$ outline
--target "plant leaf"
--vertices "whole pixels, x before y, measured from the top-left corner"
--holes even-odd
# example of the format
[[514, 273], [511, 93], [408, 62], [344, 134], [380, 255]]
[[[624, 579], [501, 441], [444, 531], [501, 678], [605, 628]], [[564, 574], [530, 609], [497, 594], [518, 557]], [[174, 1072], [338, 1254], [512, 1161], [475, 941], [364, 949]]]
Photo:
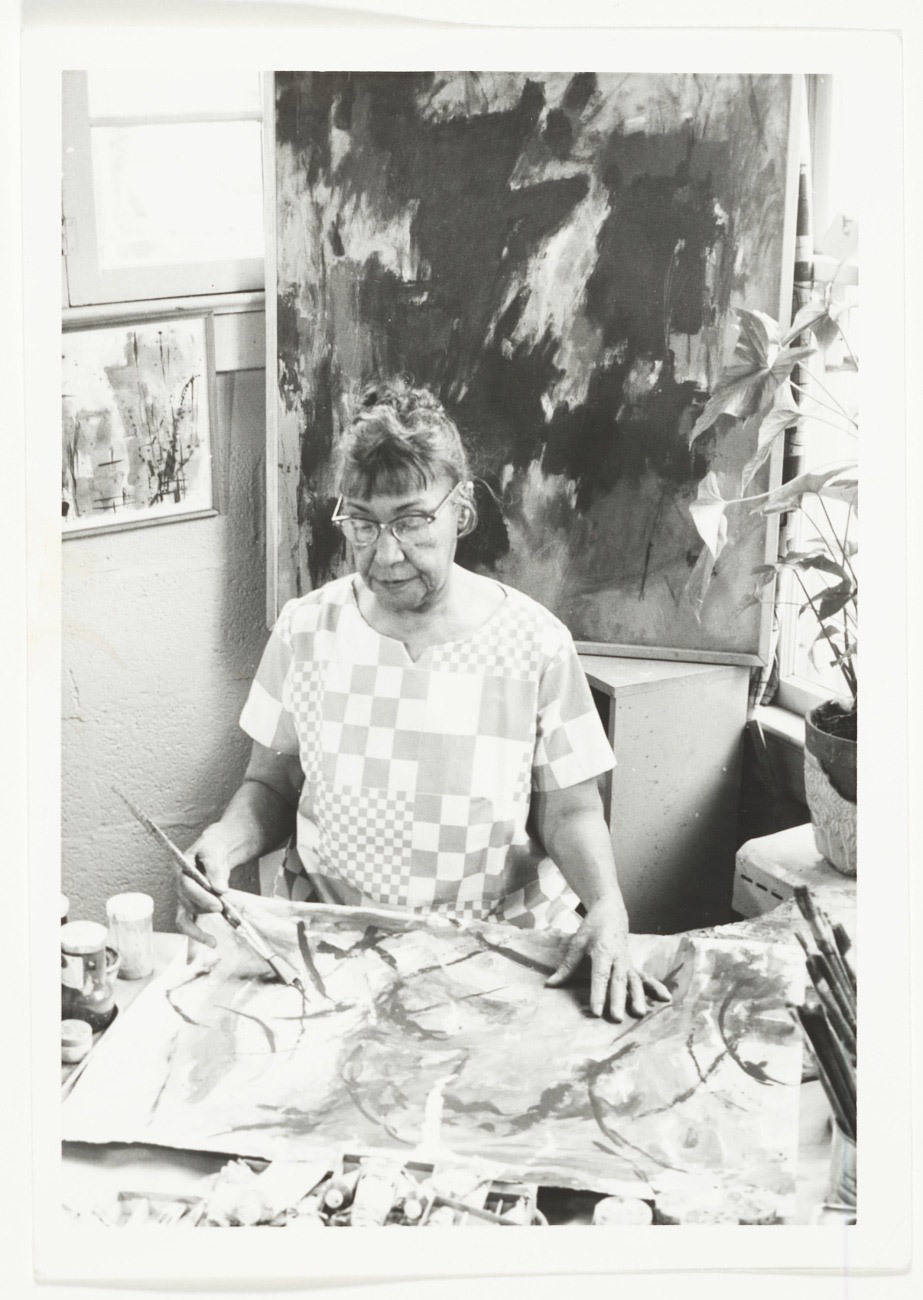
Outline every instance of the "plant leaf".
[[741, 491], [745, 490], [771, 454], [774, 444], [786, 430], [799, 424], [804, 418], [802, 412], [790, 402], [782, 402], [771, 409], [760, 425], [757, 450], [746, 463], [741, 474]]
[[814, 299], [799, 310], [790, 328], [783, 337], [782, 341], [785, 345], [809, 330], [812, 333], [821, 351], [825, 352], [840, 335], [839, 317], [847, 304], [827, 302]]
[[801, 607], [802, 613], [812, 608], [819, 622], [824, 623], [842, 610], [855, 595], [856, 590], [854, 584], [847, 580], [827, 588], [821, 593], [813, 597], [813, 604], [807, 600]]
[[707, 545], [702, 548], [684, 589], [696, 619], [700, 619], [702, 607], [710, 585], [716, 559]]
[[714, 560], [719, 557], [727, 541], [728, 527], [726, 513], [729, 503], [721, 495], [715, 471], [709, 471], [700, 482], [696, 499], [689, 503], [689, 510], [696, 528]]
[[791, 480], [769, 494], [766, 500], [758, 509], [763, 514], [783, 513], [800, 507], [805, 495], [817, 494], [828, 496], [838, 496], [842, 499], [850, 500], [849, 491], [854, 503], [856, 494], [856, 479], [847, 472], [855, 468], [855, 461], [837, 463], [822, 470], [807, 472]]
[[836, 562], [827, 554], [814, 552], [808, 553], [789, 551], [784, 557], [780, 563], [788, 567], [793, 567], [802, 571], [811, 570], [818, 570], [832, 575], [843, 581], [850, 581], [850, 576], [844, 566]]
[[705, 407], [688, 436], [689, 446], [714, 424], [720, 414], [727, 414], [743, 420], [769, 409], [781, 385], [788, 377], [796, 364], [817, 350], [813, 347], [791, 347], [782, 345], [780, 325], [774, 319], [761, 312], [738, 309], [739, 332], [731, 358]]

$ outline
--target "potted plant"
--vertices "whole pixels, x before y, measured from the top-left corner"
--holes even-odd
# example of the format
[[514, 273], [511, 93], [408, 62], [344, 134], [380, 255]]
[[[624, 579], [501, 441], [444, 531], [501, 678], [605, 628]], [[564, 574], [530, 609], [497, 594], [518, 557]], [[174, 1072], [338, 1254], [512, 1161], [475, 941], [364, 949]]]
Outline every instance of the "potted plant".
[[[714, 462], [721, 464], [720, 445], [724, 439], [756, 436], [756, 448], [737, 480], [713, 470], [706, 474], [689, 509], [706, 545], [688, 590], [693, 601], [701, 601], [717, 557], [729, 542], [728, 518], [744, 503], [756, 516], [801, 516], [797, 542], [786, 541], [777, 560], [754, 569], [755, 588], [748, 602], [774, 598], [774, 591], [798, 603], [800, 615], [810, 613], [814, 624], [813, 661], [837, 667], [842, 691], [810, 711], [806, 717], [805, 788], [818, 850], [843, 874], [856, 874], [857, 609], [858, 589], [856, 562], [857, 475], [855, 459], [814, 467], [769, 492], [751, 494], [753, 482], [787, 429], [809, 417], [857, 434], [857, 419], [821, 381], [815, 381], [812, 395], [795, 379], [808, 357], [841, 347], [844, 368], [857, 369], [857, 362], [840, 323], [841, 310], [831, 302], [829, 288], [800, 310], [788, 331], [761, 311], [738, 310], [739, 331], [729, 360], [689, 435], [690, 445], [706, 435], [716, 443]], [[795, 391], [808, 399], [798, 406]], [[796, 535], [786, 527], [783, 538]]]

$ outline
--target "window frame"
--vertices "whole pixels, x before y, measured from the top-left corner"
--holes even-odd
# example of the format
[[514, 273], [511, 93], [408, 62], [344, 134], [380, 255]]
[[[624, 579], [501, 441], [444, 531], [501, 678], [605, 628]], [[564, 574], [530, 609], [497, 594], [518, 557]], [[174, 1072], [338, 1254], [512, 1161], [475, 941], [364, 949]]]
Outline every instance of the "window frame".
[[[777, 654], [779, 667], [779, 681], [774, 703], [801, 716], [838, 693], [838, 685], [826, 687], [796, 672], [798, 653], [798, 593], [791, 574], [784, 573], [777, 582], [775, 598], [778, 624]], [[808, 116], [808, 138], [810, 147], [812, 188], [812, 227], [815, 239], [827, 230], [836, 213], [832, 203], [830, 178], [833, 126], [833, 76], [812, 75], [806, 77]], [[858, 272], [855, 266], [842, 266], [814, 246], [814, 284], [829, 283], [836, 277], [839, 282], [858, 284]], [[780, 530], [780, 547], [795, 535]]]
[[265, 257], [153, 264], [104, 269], [99, 266], [91, 145], [92, 125], [142, 125], [184, 122], [253, 121], [264, 124], [263, 171], [265, 179], [265, 73], [257, 73], [260, 79], [260, 107], [248, 110], [177, 114], [164, 113], [130, 117], [90, 116], [87, 72], [83, 70], [62, 73], [63, 139], [62, 210], [63, 291], [66, 309], [135, 302], [263, 291], [265, 284]]

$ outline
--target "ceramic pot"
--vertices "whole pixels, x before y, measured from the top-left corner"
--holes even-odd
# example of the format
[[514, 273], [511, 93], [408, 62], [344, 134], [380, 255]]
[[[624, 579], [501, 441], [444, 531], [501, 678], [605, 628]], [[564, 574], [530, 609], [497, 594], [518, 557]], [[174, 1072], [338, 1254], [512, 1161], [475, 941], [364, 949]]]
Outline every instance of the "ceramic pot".
[[817, 849], [835, 869], [852, 878], [857, 874], [856, 735], [856, 717], [831, 699], [811, 710], [805, 718], [805, 788]]

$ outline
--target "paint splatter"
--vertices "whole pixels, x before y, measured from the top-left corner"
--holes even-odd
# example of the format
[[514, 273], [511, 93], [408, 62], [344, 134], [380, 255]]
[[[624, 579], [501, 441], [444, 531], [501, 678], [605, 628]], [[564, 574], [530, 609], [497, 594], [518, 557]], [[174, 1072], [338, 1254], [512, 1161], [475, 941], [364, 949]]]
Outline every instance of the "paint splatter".
[[746, 651], [755, 647], [760, 612], [738, 610], [740, 588], [762, 556], [762, 535], [745, 513], [731, 519], [735, 543], [699, 612], [684, 593], [702, 545], [688, 508], [715, 452], [712, 440], [688, 450], [686, 438], [717, 368], [723, 327], [734, 304], [777, 310], [782, 274], [783, 167], [787, 146], [790, 81], [786, 76], [433, 73], [285, 73], [277, 75], [279, 371], [282, 546], [278, 558], [281, 597], [311, 589], [343, 570], [347, 556], [329, 519], [334, 500], [333, 457], [352, 396], [375, 374], [401, 372], [436, 389], [465, 434], [479, 478], [479, 528], [459, 546], [460, 562], [520, 587], [549, 605], [580, 639]]

